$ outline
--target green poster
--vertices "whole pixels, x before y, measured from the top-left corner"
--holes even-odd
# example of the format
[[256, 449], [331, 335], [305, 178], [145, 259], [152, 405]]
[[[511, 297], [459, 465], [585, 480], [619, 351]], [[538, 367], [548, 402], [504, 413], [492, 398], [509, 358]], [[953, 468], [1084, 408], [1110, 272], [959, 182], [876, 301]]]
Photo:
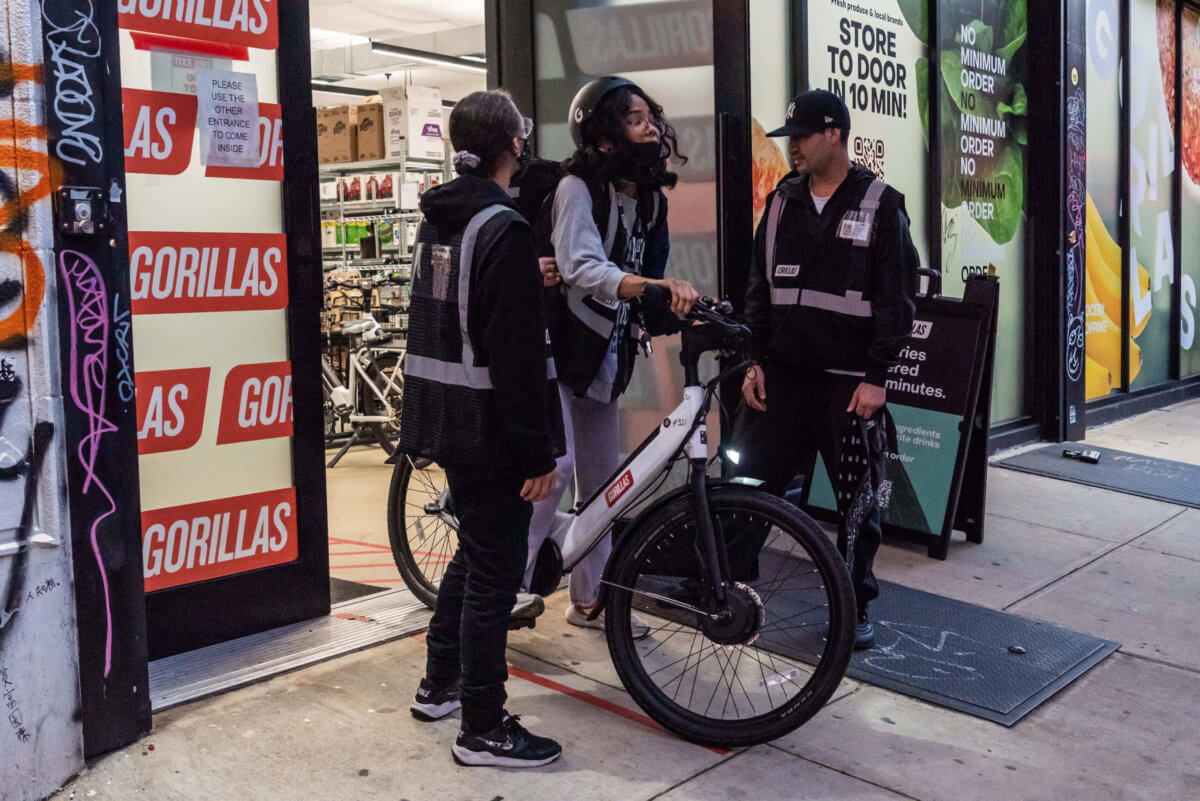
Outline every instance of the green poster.
[[[1025, 168], [1028, 122], [1025, 77], [1026, 0], [981, 3], [976, 0], [948, 0], [938, 4], [939, 63], [933, 67], [937, 73], [942, 181], [942, 213], [941, 230], [943, 294], [961, 298], [967, 278], [973, 274], [995, 274], [999, 279], [1000, 297], [992, 419], [997, 422], [1019, 417], [1024, 411], [1026, 307], [1025, 302]], [[928, 63], [919, 67], [927, 75]]]

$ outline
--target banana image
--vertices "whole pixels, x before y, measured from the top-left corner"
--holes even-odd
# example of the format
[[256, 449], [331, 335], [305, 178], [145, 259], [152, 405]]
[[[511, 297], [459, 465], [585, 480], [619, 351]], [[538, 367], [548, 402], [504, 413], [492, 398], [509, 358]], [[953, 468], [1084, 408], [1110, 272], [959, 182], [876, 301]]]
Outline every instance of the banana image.
[[1085, 356], [1085, 397], [1087, 401], [1107, 396], [1113, 388], [1113, 374], [1089, 356]]
[[[1096, 287], [1096, 295], [1104, 305], [1110, 318], [1120, 321], [1121, 273], [1122, 251], [1107, 229], [1090, 195], [1086, 199], [1087, 215], [1086, 232], [1086, 263], [1089, 279]], [[1139, 296], [1146, 296], [1150, 287], [1150, 274], [1140, 263], [1138, 269]], [[1149, 322], [1149, 313], [1138, 323], [1136, 319], [1131, 298], [1130, 317], [1133, 337], [1139, 336]]]
[[[1115, 377], [1114, 384], [1119, 384], [1121, 372], [1121, 326], [1112, 320], [1106, 309], [1102, 309], [1100, 315], [1104, 324], [1104, 330], [1089, 331], [1086, 336], [1086, 356]], [[1140, 348], [1131, 336], [1129, 342], [1130, 352], [1129, 359], [1130, 379], [1131, 383], [1140, 371], [1142, 364]], [[1101, 304], [1092, 288], [1092, 282], [1085, 282], [1085, 301], [1090, 306]]]

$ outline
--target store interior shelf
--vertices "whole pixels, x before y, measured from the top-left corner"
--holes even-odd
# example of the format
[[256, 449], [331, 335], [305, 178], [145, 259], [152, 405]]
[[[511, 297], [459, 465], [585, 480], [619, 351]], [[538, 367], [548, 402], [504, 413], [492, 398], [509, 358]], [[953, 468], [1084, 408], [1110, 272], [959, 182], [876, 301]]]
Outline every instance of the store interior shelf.
[[436, 170], [444, 168], [445, 164], [442, 160], [407, 158], [409, 159], [390, 159], [319, 165], [319, 174], [332, 176], [384, 171], [391, 169], [424, 169]]
[[350, 218], [369, 215], [386, 215], [392, 218], [418, 218], [422, 216], [421, 212], [414, 210], [405, 210], [396, 207], [394, 201], [387, 200], [371, 201], [348, 201], [340, 202], [336, 200], [327, 199], [321, 201], [321, 212], [341, 212], [344, 218]]

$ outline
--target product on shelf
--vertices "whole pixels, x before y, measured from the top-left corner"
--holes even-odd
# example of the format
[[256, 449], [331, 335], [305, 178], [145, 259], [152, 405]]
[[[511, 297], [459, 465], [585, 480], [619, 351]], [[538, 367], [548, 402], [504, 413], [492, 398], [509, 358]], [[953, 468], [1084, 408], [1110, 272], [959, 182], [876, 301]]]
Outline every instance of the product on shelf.
[[444, 158], [443, 127], [443, 115], [440, 90], [414, 86], [388, 87], [381, 91], [385, 129], [385, 146], [386, 158], [411, 158], [440, 160]]
[[325, 164], [347, 163], [357, 160], [357, 129], [354, 123], [352, 112], [349, 106], [317, 109], [318, 158], [320, 163]]
[[383, 103], [362, 103], [355, 107], [355, 114], [358, 131], [357, 138], [357, 161], [379, 160], [385, 158], [384, 133]]

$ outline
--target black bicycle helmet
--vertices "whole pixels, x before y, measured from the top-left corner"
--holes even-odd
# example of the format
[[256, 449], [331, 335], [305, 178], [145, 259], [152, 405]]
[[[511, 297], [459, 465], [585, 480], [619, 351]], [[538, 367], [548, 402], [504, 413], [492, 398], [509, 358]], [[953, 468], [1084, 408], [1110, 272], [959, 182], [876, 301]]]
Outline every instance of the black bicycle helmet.
[[615, 76], [605, 76], [593, 80], [582, 87], [575, 96], [570, 107], [569, 118], [570, 132], [576, 148], [583, 146], [582, 127], [592, 116], [596, 108], [607, 95], [616, 90], [625, 87], [637, 87], [631, 80]]

